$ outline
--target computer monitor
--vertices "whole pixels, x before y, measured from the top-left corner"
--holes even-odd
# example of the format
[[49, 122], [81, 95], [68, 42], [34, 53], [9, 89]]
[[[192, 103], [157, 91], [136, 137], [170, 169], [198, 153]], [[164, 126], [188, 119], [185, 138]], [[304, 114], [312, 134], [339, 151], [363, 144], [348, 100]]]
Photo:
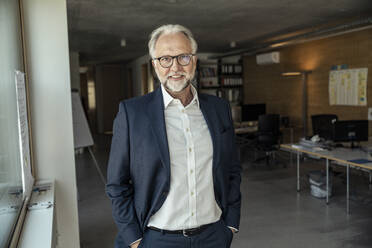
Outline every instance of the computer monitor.
[[249, 121], [258, 121], [258, 117], [261, 115], [267, 114], [266, 113], [266, 104], [244, 104], [246, 105], [242, 105], [241, 112], [241, 116], [242, 116], [241, 120], [244, 122]]
[[317, 135], [322, 138], [326, 140], [332, 140], [333, 138], [333, 132], [334, 126], [333, 128], [333, 123], [338, 120], [338, 119], [337, 115], [333, 114], [316, 114], [318, 115], [313, 115], [311, 116], [312, 122], [313, 135]]
[[334, 124], [334, 141], [337, 142], [352, 142], [352, 147], [354, 147], [354, 142], [364, 141], [368, 141], [368, 120], [346, 120], [342, 121], [336, 121]]

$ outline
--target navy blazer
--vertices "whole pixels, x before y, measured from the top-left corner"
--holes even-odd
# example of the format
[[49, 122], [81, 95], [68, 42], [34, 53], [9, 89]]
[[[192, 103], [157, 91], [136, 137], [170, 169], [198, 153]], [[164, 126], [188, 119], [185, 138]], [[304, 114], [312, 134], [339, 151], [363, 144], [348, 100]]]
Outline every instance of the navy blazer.
[[[127, 246], [138, 239], [142, 237], [151, 216], [159, 210], [166, 198], [170, 188], [170, 161], [164, 114], [164, 103], [161, 89], [160, 87], [153, 92], [144, 96], [126, 100], [120, 103], [119, 110], [114, 122], [113, 135], [108, 168], [106, 192], [112, 202], [113, 216], [118, 228], [118, 234], [116, 242]], [[227, 226], [239, 228], [241, 201], [240, 187], [241, 177], [241, 169], [238, 157], [238, 153], [235, 142], [234, 131], [230, 107], [227, 101], [211, 95], [199, 94], [198, 96], [201, 110], [204, 116], [212, 138], [213, 146], [213, 178], [215, 197], [217, 203], [222, 211], [222, 218]]]

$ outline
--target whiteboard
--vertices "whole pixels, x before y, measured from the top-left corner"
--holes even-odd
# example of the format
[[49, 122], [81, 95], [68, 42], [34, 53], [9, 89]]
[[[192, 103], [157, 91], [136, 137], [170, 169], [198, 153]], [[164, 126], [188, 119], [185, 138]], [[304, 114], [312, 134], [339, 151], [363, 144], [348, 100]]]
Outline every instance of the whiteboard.
[[78, 92], [72, 92], [72, 104], [73, 124], [74, 146], [75, 148], [79, 148], [91, 146], [95, 143], [94, 142], [92, 136], [82, 105], [80, 97]]

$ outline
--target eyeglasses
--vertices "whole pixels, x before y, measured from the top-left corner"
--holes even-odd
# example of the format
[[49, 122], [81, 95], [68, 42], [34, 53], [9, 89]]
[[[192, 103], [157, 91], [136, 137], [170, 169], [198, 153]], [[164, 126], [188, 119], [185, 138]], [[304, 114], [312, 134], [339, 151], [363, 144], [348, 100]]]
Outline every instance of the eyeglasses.
[[163, 68], [168, 68], [172, 66], [174, 58], [178, 59], [177, 60], [177, 63], [182, 66], [186, 66], [190, 63], [192, 56], [196, 55], [194, 54], [179, 54], [181, 55], [171, 56], [164, 56], [152, 59], [154, 60], [158, 60], [160, 64]]

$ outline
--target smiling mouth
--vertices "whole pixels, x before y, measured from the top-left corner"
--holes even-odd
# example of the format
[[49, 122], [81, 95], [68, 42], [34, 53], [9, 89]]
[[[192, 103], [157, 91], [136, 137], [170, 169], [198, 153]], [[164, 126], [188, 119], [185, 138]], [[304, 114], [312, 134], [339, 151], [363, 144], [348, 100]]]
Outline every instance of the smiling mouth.
[[184, 76], [182, 75], [171, 75], [173, 76], [169, 76], [168, 78], [174, 80], [179, 80], [184, 78]]

